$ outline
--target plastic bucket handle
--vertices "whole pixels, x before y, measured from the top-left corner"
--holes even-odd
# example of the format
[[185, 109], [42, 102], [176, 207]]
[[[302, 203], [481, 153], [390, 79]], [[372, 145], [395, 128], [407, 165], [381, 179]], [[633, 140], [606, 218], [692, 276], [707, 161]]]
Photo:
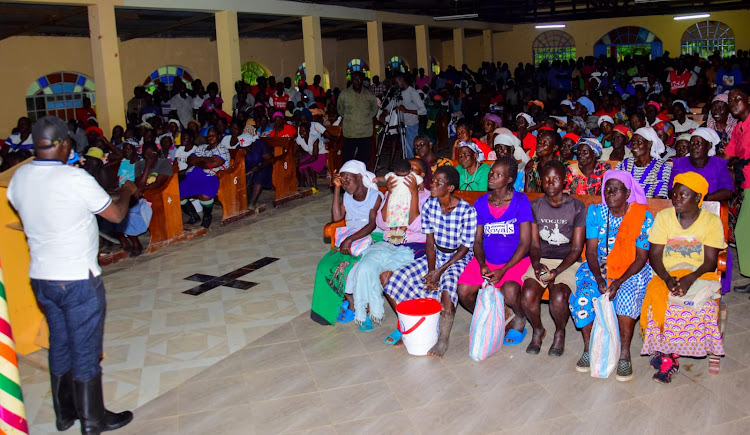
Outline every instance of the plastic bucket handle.
[[426, 317], [423, 317], [418, 321], [409, 329], [405, 331], [404, 332], [401, 328], [401, 322], [397, 322], [397, 328], [399, 332], [403, 335], [406, 335], [411, 333], [425, 321]]

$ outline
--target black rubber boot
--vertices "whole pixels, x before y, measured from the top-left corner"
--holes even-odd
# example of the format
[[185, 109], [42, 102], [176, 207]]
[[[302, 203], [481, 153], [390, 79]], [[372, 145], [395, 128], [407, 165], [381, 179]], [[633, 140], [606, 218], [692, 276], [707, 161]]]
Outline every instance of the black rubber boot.
[[209, 228], [212, 222], [212, 214], [213, 204], [209, 206], [202, 206], [203, 210], [203, 217], [201, 222], [201, 226], [205, 228]]
[[199, 214], [195, 210], [191, 202], [181, 205], [182, 210], [189, 218], [186, 224], [194, 224], [198, 223], [201, 219]]
[[115, 430], [124, 426], [131, 422], [133, 418], [132, 412], [126, 411], [116, 414], [105, 409], [103, 402], [103, 398], [101, 378], [101, 374], [90, 380], [86, 381], [74, 381], [75, 397], [75, 401], [76, 407], [81, 424], [81, 433], [84, 435], [98, 435], [102, 432]]
[[68, 372], [61, 376], [57, 376], [51, 375], [51, 384], [53, 405], [56, 417], [56, 426], [58, 431], [64, 431], [71, 427], [78, 417], [76, 411], [74, 397], [72, 373]]

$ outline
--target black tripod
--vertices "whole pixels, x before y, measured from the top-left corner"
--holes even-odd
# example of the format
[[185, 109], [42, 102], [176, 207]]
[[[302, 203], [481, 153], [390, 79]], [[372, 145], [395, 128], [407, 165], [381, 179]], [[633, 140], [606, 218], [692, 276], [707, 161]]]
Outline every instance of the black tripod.
[[378, 141], [377, 153], [374, 168], [377, 170], [385, 141], [392, 127], [392, 117], [396, 115], [396, 124], [395, 122], [396, 134], [400, 141], [402, 149], [402, 157], [407, 155], [406, 131], [403, 116], [403, 112], [394, 109], [400, 106], [403, 102], [401, 94], [401, 88], [394, 85], [389, 90], [384, 97], [380, 107], [380, 112], [387, 110], [388, 114], [385, 120], [385, 125], [380, 134]]

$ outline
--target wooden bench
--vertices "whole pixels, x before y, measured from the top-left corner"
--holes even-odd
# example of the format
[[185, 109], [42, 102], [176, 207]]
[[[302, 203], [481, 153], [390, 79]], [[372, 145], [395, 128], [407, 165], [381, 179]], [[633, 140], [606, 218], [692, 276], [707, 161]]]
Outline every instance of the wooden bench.
[[222, 206], [222, 225], [238, 219], [248, 213], [247, 192], [245, 164], [245, 159], [246, 151], [243, 149], [232, 149], [230, 152], [231, 159], [229, 168], [218, 172], [217, 176], [220, 182], [219, 189], [216, 197]]
[[339, 170], [343, 163], [343, 140], [342, 131], [340, 126], [330, 126], [325, 129], [332, 135], [334, 139], [326, 143], [326, 149], [328, 152], [326, 158], [326, 166], [329, 176], [328, 181], [329, 187], [333, 186], [333, 178], [334, 172]]
[[[702, 204], [704, 208], [720, 216], [725, 232], [725, 239], [728, 239], [729, 234], [728, 215], [728, 204], [714, 201], [706, 201]], [[654, 217], [659, 211], [673, 206], [671, 200], [665, 199], [648, 199], [648, 205], [649, 209]], [[336, 228], [345, 226], [345, 220], [332, 222], [325, 225], [323, 231], [324, 238], [330, 238], [332, 249], [334, 245], [335, 234]], [[457, 191], [454, 195], [473, 205], [476, 199], [488, 192], [482, 191]], [[585, 204], [586, 208], [590, 205], [595, 204], [599, 204], [603, 201], [600, 195], [570, 195], [580, 200]], [[722, 273], [726, 272], [726, 266], [727, 256], [726, 249], [719, 254], [718, 271]], [[544, 195], [543, 193], [525, 193], [531, 201]], [[550, 298], [546, 289], [542, 299], [547, 300]], [[385, 187], [380, 187], [380, 191], [385, 191]]]
[[180, 203], [179, 184], [178, 175], [179, 169], [177, 164], [173, 164], [173, 173], [168, 182], [156, 189], [143, 190], [143, 196], [151, 205], [153, 214], [149, 225], [150, 239], [149, 245], [175, 238], [183, 234], [183, 226], [182, 213]]
[[295, 143], [293, 138], [279, 137], [265, 137], [261, 139], [273, 150], [272, 184], [273, 184], [275, 191], [274, 207], [285, 199], [295, 196], [298, 192], [298, 183], [296, 173]]

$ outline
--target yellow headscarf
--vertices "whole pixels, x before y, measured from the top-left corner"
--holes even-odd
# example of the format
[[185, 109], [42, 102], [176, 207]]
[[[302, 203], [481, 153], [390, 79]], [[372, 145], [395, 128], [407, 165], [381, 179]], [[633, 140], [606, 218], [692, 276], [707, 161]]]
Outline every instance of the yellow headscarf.
[[698, 205], [700, 207], [706, 195], [707, 195], [709, 186], [707, 180], [699, 174], [695, 172], [686, 172], [677, 175], [674, 177], [673, 186], [679, 183], [695, 192], [700, 194], [701, 198]]

